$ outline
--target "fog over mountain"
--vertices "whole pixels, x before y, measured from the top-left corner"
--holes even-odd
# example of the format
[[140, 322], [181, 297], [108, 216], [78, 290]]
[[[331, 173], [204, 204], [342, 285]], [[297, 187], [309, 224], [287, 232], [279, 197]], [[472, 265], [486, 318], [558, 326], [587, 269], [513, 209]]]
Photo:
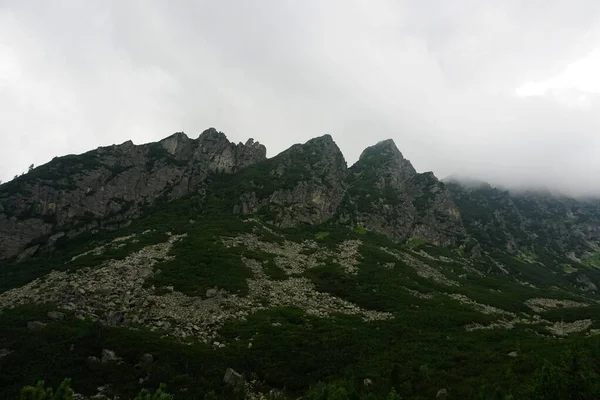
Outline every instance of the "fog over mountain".
[[431, 170], [440, 178], [455, 174], [510, 187], [545, 188], [571, 194], [600, 194], [596, 178], [600, 173], [600, 104], [600, 80], [596, 72], [600, 64], [600, 3], [590, 0], [530, 2], [510, 1], [379, 1], [375, 3], [356, 0], [313, 2], [266, 1], [250, 4], [234, 1], [183, 1], [173, 4], [157, 1], [59, 1], [48, 3], [31, 1], [3, 0], [0, 4], [0, 102], [0, 179], [5, 181], [26, 170], [31, 163], [42, 164], [57, 156], [132, 139], [137, 144], [158, 140], [180, 130], [195, 138], [206, 127], [215, 126], [235, 142], [253, 137], [266, 145], [270, 157], [293, 144], [327, 133], [333, 136], [351, 165], [366, 146], [390, 137], [419, 171]]

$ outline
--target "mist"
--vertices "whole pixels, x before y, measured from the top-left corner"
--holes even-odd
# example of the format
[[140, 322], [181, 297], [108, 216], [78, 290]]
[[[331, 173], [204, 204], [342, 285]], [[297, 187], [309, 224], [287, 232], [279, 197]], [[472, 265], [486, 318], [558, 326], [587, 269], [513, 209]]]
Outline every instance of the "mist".
[[234, 1], [181, 1], [171, 5], [157, 0], [120, 2], [63, 0], [50, 3], [21, 0], [0, 1], [0, 179], [6, 181], [32, 164], [40, 165], [58, 156], [131, 140], [137, 144], [159, 140], [179, 130], [193, 137], [212, 125], [236, 142], [252, 137], [267, 146], [269, 157], [296, 143], [329, 133], [352, 165], [364, 148], [390, 137], [419, 172], [433, 171], [439, 179], [455, 174], [510, 188], [544, 188], [571, 195], [600, 195], [596, 177], [600, 175], [600, 76], [600, 3], [591, 0], [538, 2], [462, 0], [456, 1], [358, 1], [299, 2], [268, 0], [253, 4]]

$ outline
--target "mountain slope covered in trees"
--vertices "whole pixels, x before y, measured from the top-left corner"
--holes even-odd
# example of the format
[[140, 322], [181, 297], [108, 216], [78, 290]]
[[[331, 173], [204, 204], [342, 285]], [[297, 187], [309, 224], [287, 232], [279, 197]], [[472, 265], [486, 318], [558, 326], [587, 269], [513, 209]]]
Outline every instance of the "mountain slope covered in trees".
[[263, 146], [250, 140], [245, 144], [231, 144], [223, 134], [211, 128], [192, 140], [180, 132], [156, 143], [136, 146], [130, 142], [77, 155], [60, 157], [0, 187], [0, 393], [3, 398], [16, 398], [22, 386], [42, 380], [56, 387], [68, 376], [75, 391], [91, 397], [103, 386], [105, 395], [132, 399], [140, 390], [164, 383], [176, 399], [285, 397], [326, 398], [594, 399], [599, 397], [600, 313], [600, 202], [533, 193], [515, 194], [483, 184], [474, 187], [416, 171], [391, 140], [366, 148], [357, 163], [349, 167], [329, 134], [297, 145], [268, 160]]

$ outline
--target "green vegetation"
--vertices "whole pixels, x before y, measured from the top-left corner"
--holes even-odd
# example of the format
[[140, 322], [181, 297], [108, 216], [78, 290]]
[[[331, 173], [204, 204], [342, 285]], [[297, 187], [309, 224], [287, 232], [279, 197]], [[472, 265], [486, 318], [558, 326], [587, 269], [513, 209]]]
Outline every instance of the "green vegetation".
[[407, 242], [405, 246], [409, 249], [411, 249], [419, 247], [425, 244], [425, 240], [421, 238], [410, 238]]
[[[289, 279], [275, 255], [233, 243], [233, 238], [251, 233], [260, 241], [276, 244], [315, 242], [320, 248], [303, 247], [303, 256], [329, 251], [320, 264], [301, 273], [319, 291], [345, 300], [364, 309], [390, 313], [390, 320], [364, 321], [360, 316], [335, 313], [325, 318], [298, 302], [298, 307], [259, 308], [241, 319], [226, 319], [216, 338], [225, 348], [187, 338], [179, 342], [159, 331], [104, 326], [67, 312], [64, 320], [51, 320], [48, 315], [55, 304], [27, 305], [1, 311], [0, 315], [0, 398], [67, 400], [71, 383], [75, 391], [89, 395], [106, 382], [122, 399], [151, 400], [190, 399], [241, 399], [243, 394], [223, 384], [223, 374], [230, 367], [252, 381], [255, 389], [281, 397], [317, 400], [433, 399], [441, 388], [447, 389], [450, 399], [600, 399], [600, 337], [579, 333], [559, 339], [549, 336], [546, 324], [516, 324], [513, 329], [465, 330], [468, 324], [490, 325], [506, 317], [476, 309], [488, 305], [519, 316], [532, 313], [524, 301], [539, 297], [585, 301], [590, 307], [554, 309], [540, 313], [540, 317], [551, 322], [572, 322], [591, 318], [594, 328], [600, 328], [598, 295], [579, 291], [579, 274], [598, 284], [600, 269], [588, 267], [600, 263], [600, 253], [594, 253], [581, 264], [565, 256], [565, 249], [580, 255], [584, 244], [576, 238], [565, 238], [550, 216], [565, 213], [564, 203], [524, 197], [513, 202], [509, 193], [484, 186], [469, 192], [454, 186], [451, 190], [461, 211], [468, 233], [461, 248], [439, 248], [415, 237], [399, 245], [353, 221], [352, 211], [371, 211], [375, 204], [398, 205], [399, 199], [395, 190], [375, 188], [377, 169], [387, 159], [375, 151], [367, 152], [348, 176], [357, 204], [345, 204], [351, 224], [328, 223], [281, 228], [271, 224], [283, 209], [260, 201], [277, 189], [290, 189], [303, 180], [329, 185], [322, 173], [322, 155], [314, 148], [295, 147], [281, 155], [231, 175], [212, 175], [200, 193], [169, 202], [165, 197], [143, 210], [142, 217], [116, 232], [104, 230], [58, 241], [54, 252], [41, 253], [19, 264], [14, 260], [0, 264], [0, 292], [23, 285], [53, 270], [73, 271], [97, 268], [112, 259], [122, 259], [146, 246], [167, 241], [170, 233], [187, 235], [173, 244], [168, 260], [160, 261], [145, 284], [160, 289], [169, 286], [187, 295], [205, 297], [207, 289], [218, 287], [238, 296], [247, 294], [252, 271], [243, 263], [244, 258], [257, 260], [270, 280]], [[60, 159], [45, 169], [38, 167], [16, 182], [25, 182], [32, 177], [49, 179], [62, 168], [102, 168], [92, 154]], [[426, 213], [435, 181], [429, 173], [411, 178], [423, 190], [412, 205]], [[360, 239], [354, 274], [347, 271], [339, 245], [350, 239]], [[149, 169], [163, 162], [176, 162], [161, 145], [148, 146]], [[573, 210], [575, 222], [596, 218], [592, 206]], [[107, 348], [123, 359], [118, 364], [94, 361]], [[258, 207], [248, 221], [235, 216], [242, 204]], [[154, 362], [144, 368], [139, 365], [140, 356], [152, 353]], [[242, 195], [253, 192], [259, 200], [243, 202]], [[31, 320], [45, 323], [40, 329], [27, 329]], [[462, 304], [460, 294], [479, 304]], [[482, 250], [478, 257], [471, 253], [476, 247]], [[113, 240], [134, 233], [129, 240]], [[102, 253], [89, 252], [102, 246]], [[42, 379], [38, 386], [25, 386]]]
[[359, 224], [355, 226], [354, 231], [355, 232], [362, 235], [362, 234], [366, 234], [368, 232], [366, 228]]
[[328, 237], [329, 236], [329, 232], [321, 231], [322, 232], [318, 232], [314, 235], [316, 239], [324, 239]]
[[134, 400], [173, 400], [174, 396], [166, 392], [166, 385], [161, 383], [158, 389], [154, 392], [150, 390], [146, 389], [142, 389], [142, 391], [136, 396]]
[[568, 264], [562, 264], [564, 272], [570, 274], [578, 271], [577, 269], [572, 266]]
[[[71, 380], [67, 378], [68, 379], [63, 380], [55, 392], [54, 392], [52, 388], [46, 388], [43, 381], [38, 381], [37, 386], [26, 386], [22, 388], [20, 395], [20, 400], [72, 400], [74, 393], [71, 387]], [[174, 400], [174, 396], [166, 392], [166, 384], [161, 384], [158, 389], [154, 391], [147, 389], [142, 389], [134, 400]]]
[[37, 386], [27, 386], [23, 387], [20, 393], [20, 400], [73, 400], [73, 391], [70, 386], [70, 379], [66, 379], [61, 382], [55, 393], [52, 388], [46, 388], [43, 381], [38, 381]]
[[596, 268], [600, 268], [600, 252], [594, 252], [590, 254], [583, 260], [584, 264], [590, 267]]

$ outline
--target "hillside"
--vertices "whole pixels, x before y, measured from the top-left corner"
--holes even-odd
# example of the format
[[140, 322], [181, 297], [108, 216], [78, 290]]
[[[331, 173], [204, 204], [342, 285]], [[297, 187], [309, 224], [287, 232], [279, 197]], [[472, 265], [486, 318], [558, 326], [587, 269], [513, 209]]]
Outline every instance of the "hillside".
[[143, 387], [156, 388], [163, 381], [177, 399], [230, 398], [296, 398], [527, 399], [600, 398], [600, 357], [600, 200], [574, 199], [533, 192], [517, 194], [491, 187], [439, 181], [431, 172], [418, 173], [390, 139], [373, 145], [350, 168], [330, 135], [318, 137], [267, 159], [265, 147], [251, 140], [244, 144], [229, 143], [225, 135], [211, 128], [194, 140], [179, 132], [157, 143], [135, 146], [131, 142], [58, 158], [0, 187], [0, 398], [17, 398], [20, 387], [42, 379], [56, 387], [67, 376], [77, 392], [93, 397], [101, 386], [108, 397], [132, 398]]

